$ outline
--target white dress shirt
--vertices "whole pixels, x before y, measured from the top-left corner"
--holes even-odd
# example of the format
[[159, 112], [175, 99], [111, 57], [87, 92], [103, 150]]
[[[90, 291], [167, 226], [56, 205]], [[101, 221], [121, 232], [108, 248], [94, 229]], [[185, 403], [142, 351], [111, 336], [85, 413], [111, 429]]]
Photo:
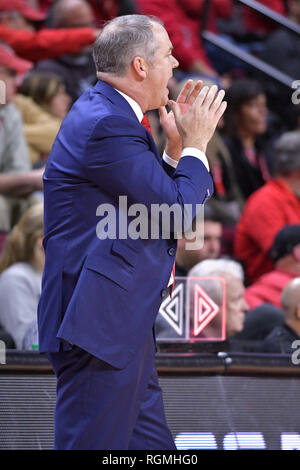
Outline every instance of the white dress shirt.
[[[183, 149], [180, 159], [185, 157], [183, 156], [190, 156], [195, 157], [201, 160], [209, 172], [209, 166], [207, 158], [204, 152], [197, 148], [191, 147], [187, 147]], [[118, 92], [124, 97], [131, 107], [135, 113], [140, 123], [144, 116], [141, 108], [137, 102], [133, 99], [119, 90], [115, 89]], [[173, 159], [164, 152], [162, 157], [166, 163], [175, 168], [177, 167], [178, 161]], [[172, 285], [174, 280], [173, 276], [173, 272], [172, 272], [169, 280], [168, 287]]]
[[[195, 157], [201, 160], [209, 172], [209, 164], [206, 156], [204, 152], [197, 148], [191, 147], [187, 147], [183, 149], [180, 159], [186, 156], [190, 156]], [[137, 102], [133, 99], [124, 93], [116, 89], [114, 89], [124, 97], [131, 107], [135, 113], [140, 123], [143, 118], [143, 113], [141, 108]], [[168, 156], [165, 151], [162, 158], [165, 162], [174, 168], [177, 168], [178, 161]]]

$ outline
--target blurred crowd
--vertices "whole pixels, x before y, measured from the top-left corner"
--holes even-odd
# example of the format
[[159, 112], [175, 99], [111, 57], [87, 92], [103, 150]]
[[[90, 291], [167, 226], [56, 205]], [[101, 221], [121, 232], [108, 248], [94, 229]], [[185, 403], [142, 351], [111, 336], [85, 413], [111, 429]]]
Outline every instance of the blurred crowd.
[[[216, 84], [226, 90], [227, 109], [206, 151], [215, 187], [215, 194], [205, 207], [204, 244], [202, 250], [186, 250], [184, 240], [179, 240], [176, 261], [176, 276], [222, 276], [226, 284], [226, 337], [230, 348], [266, 352], [291, 353], [293, 340], [300, 339], [300, 100], [296, 90], [281, 83], [203, 38], [202, 31], [207, 31], [268, 64], [300, 84], [300, 36], [238, 2], [220, 0], [0, 0], [0, 336], [9, 348], [28, 349], [36, 348], [38, 343], [36, 314], [40, 293], [44, 260], [43, 245], [43, 206], [42, 183], [43, 169], [61, 123], [76, 99], [97, 81], [92, 54], [92, 46], [103, 24], [115, 16], [134, 13], [152, 15], [162, 20], [174, 47], [173, 53], [180, 64], [169, 84], [170, 98], [175, 99], [187, 78], [201, 79], [208, 84]], [[261, 4], [300, 26], [300, 0], [261, 0]], [[165, 143], [157, 111], [148, 112], [153, 137], [162, 153]], [[214, 302], [220, 302], [219, 287], [212, 284], [206, 288]], [[211, 323], [207, 335], [212, 336], [215, 325]]]

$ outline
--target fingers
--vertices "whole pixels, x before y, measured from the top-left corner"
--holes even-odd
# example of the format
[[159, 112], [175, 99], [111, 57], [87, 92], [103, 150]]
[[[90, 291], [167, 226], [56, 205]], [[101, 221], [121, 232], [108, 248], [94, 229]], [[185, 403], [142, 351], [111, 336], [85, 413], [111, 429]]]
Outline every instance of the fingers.
[[186, 100], [191, 89], [193, 85], [193, 79], [192, 81], [191, 79], [187, 81], [182, 89], [179, 94], [176, 101], [178, 102], [176, 103], [185, 103]]
[[209, 90], [206, 97], [205, 101], [205, 105], [209, 108], [210, 108], [214, 101], [218, 92], [218, 87], [215, 85], [213, 85]]
[[[176, 101], [178, 103], [182, 103], [193, 104], [199, 93], [201, 89], [203, 84], [203, 80], [198, 80], [195, 85], [194, 88], [193, 87], [194, 83], [192, 79], [188, 80], [178, 96], [178, 97]], [[191, 91], [192, 88], [194, 89]]]
[[218, 91], [218, 86], [214, 85], [210, 87], [207, 86], [203, 87], [196, 100], [198, 106], [201, 105], [207, 109], [209, 109], [215, 98]]
[[211, 108], [215, 113], [221, 104], [225, 94], [224, 90], [218, 91], [217, 85], [210, 86], [205, 86], [202, 88], [203, 83], [201, 79], [197, 81], [193, 88], [193, 80], [189, 79], [186, 83], [177, 98], [176, 103], [183, 104], [189, 104], [191, 107], [195, 102], [195, 105], [205, 107], [207, 110]]
[[208, 93], [210, 89], [208, 86], [204, 86], [201, 90], [200, 92], [196, 98], [193, 104], [193, 106], [202, 106], [206, 99]]
[[180, 109], [178, 103], [172, 100], [169, 100], [168, 102], [168, 106], [169, 106], [174, 115], [176, 121], [178, 118], [180, 113]]
[[192, 91], [191, 92], [188, 96], [186, 102], [191, 105], [193, 104], [199, 93], [202, 87], [203, 83], [201, 80], [198, 80], [195, 85]]
[[217, 94], [215, 98], [210, 107], [210, 110], [216, 113], [220, 106], [223, 101], [224, 95], [225, 97], [225, 92], [224, 90], [220, 90]]
[[215, 116], [217, 120], [217, 122], [220, 120], [225, 111], [227, 106], [227, 102], [226, 101], [222, 101], [222, 102], [217, 110], [215, 114]]
[[[218, 90], [218, 86], [214, 85], [210, 87], [206, 86], [203, 87], [195, 101], [194, 106], [200, 106], [204, 109], [208, 110], [216, 114], [223, 102], [223, 99], [225, 95], [225, 90]], [[226, 110], [224, 109], [223, 113]]]
[[165, 107], [166, 106], [160, 106], [158, 110], [159, 110], [159, 114], [160, 120], [161, 122], [165, 120], [167, 117], [167, 111]]

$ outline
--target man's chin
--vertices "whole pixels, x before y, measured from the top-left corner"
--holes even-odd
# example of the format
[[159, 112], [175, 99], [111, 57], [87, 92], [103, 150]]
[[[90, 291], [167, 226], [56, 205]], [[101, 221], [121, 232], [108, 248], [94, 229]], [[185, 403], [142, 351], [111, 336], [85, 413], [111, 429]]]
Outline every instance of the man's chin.
[[168, 94], [166, 94], [159, 100], [161, 101], [157, 101], [154, 105], [154, 102], [149, 109], [150, 110], [158, 109], [163, 106], [166, 106], [168, 103], [169, 99]]
[[161, 106], [166, 106], [168, 104], [169, 98], [168, 94], [167, 92], [166, 96], [164, 96], [162, 100], [161, 101], [160, 107]]

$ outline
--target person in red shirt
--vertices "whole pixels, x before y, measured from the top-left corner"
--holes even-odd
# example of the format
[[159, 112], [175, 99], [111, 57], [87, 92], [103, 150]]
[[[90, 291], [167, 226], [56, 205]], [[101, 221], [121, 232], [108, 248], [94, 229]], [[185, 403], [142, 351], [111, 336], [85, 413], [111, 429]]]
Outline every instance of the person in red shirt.
[[281, 309], [281, 294], [284, 287], [293, 279], [300, 276], [300, 224], [293, 225], [288, 225], [279, 231], [275, 238], [270, 254], [275, 264], [275, 269], [269, 273], [263, 275], [253, 284], [246, 289], [244, 297], [250, 308], [254, 308], [266, 302], [272, 304]]
[[[218, 32], [217, 19], [222, 18], [227, 19], [231, 17], [233, 13], [233, 0], [210, 0], [207, 12], [207, 20], [206, 29], [217, 34]], [[192, 18], [198, 23], [199, 31], [200, 31], [202, 25], [201, 24], [205, 10], [206, 0], [177, 0], [177, 3], [182, 6], [187, 15]]]
[[33, 8], [24, 0], [0, 0], [0, 17], [1, 23], [7, 24], [7, 27], [14, 29], [20, 29], [30, 31], [35, 31], [35, 23], [44, 21], [46, 18], [45, 14], [39, 10]]
[[200, 11], [198, 19], [193, 18], [187, 15], [182, 6], [177, 0], [146, 0], [135, 0], [140, 13], [155, 16], [164, 22], [164, 25], [169, 35], [174, 48], [173, 53], [180, 63], [180, 67], [183, 71], [191, 73], [202, 74], [213, 76], [218, 76], [206, 54], [200, 35], [199, 21], [200, 19]]
[[136, 4], [135, 0], [87, 0], [92, 7], [94, 12], [96, 25], [97, 27], [101, 28], [105, 22], [110, 20], [117, 16], [132, 14], [137, 12]]
[[34, 29], [46, 18], [45, 14], [38, 10], [35, 10], [26, 4], [24, 0], [0, 0], [0, 40], [8, 44], [16, 53], [20, 58], [34, 62], [45, 59], [49, 59], [56, 58], [62, 55], [79, 52], [84, 47], [93, 44], [100, 30], [91, 27], [48, 29], [49, 28]]
[[[270, 20], [269, 20], [264, 16], [258, 13], [254, 10], [246, 6], [243, 6], [242, 11], [242, 15], [246, 31], [251, 32], [251, 33], [264, 36], [273, 31], [278, 25]], [[282, 15], [286, 14], [285, 0], [258, 0], [260, 3], [269, 8], [274, 12]]]
[[262, 275], [274, 269], [274, 263], [269, 254], [277, 232], [287, 224], [300, 224], [300, 131], [292, 131], [282, 135], [275, 145], [275, 177], [268, 181], [265, 185], [250, 196], [245, 206], [236, 230], [234, 244], [234, 254], [244, 265], [246, 272], [248, 283], [252, 283]]

